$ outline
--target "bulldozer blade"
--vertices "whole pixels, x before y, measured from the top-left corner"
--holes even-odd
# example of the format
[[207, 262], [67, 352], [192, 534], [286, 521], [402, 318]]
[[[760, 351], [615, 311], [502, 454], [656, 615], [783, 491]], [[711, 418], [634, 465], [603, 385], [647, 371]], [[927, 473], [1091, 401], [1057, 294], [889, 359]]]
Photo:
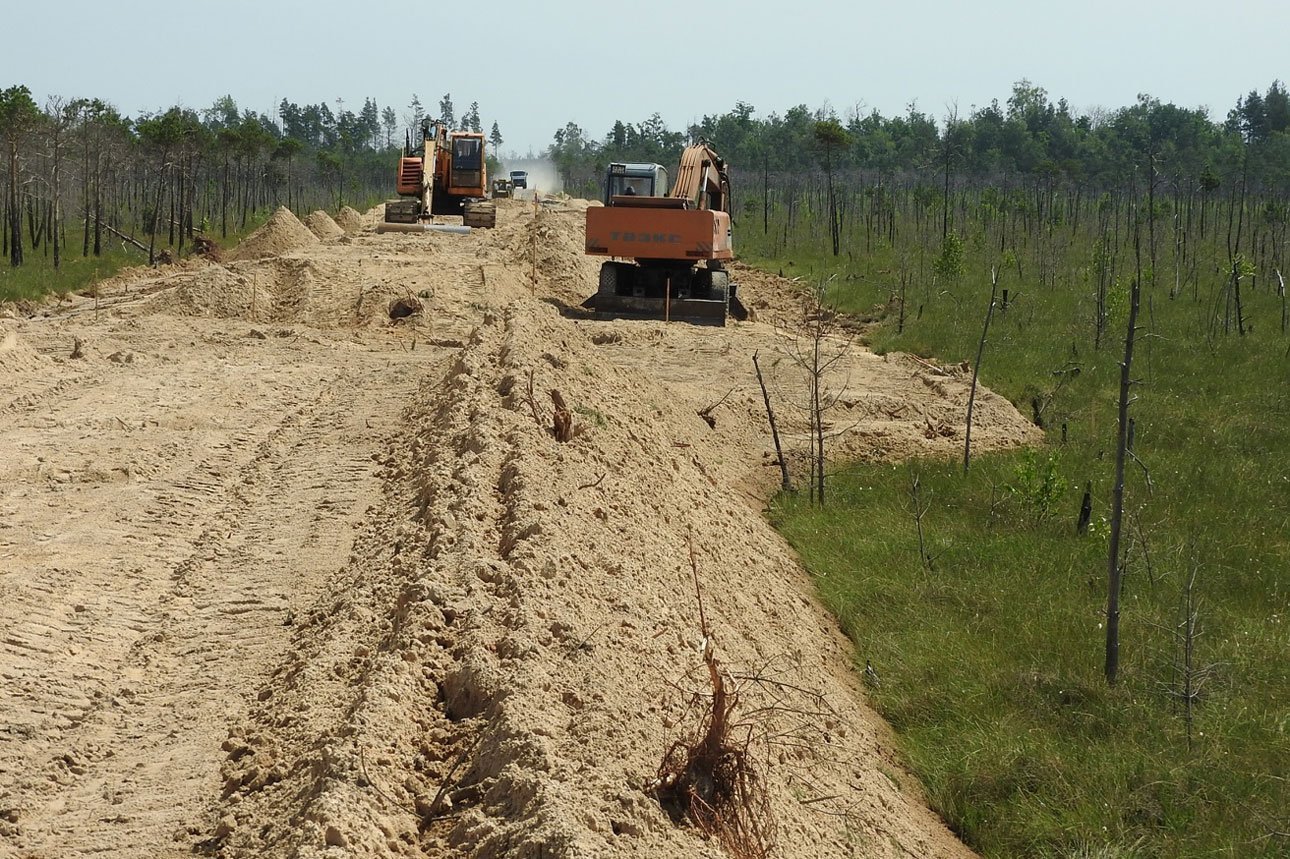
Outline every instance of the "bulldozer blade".
[[593, 302], [597, 317], [604, 319], [622, 318], [682, 321], [697, 324], [725, 326], [727, 317], [727, 303], [723, 300], [694, 299], [674, 299], [665, 305], [662, 299], [657, 298], [596, 294], [588, 303]]
[[417, 223], [413, 224], [386, 222], [380, 222], [375, 229], [376, 233], [396, 232], [407, 233], [440, 232], [458, 234], [469, 234], [472, 228], [468, 226], [441, 224], [425, 224]]

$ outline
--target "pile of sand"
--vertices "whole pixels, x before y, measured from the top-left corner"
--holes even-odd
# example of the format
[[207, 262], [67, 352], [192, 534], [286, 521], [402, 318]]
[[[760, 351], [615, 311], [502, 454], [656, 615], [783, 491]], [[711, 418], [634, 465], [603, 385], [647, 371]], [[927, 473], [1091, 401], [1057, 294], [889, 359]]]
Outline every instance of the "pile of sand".
[[345, 232], [327, 213], [320, 210], [315, 210], [305, 219], [305, 224], [311, 232], [321, 240], [325, 241], [343, 236]]
[[319, 244], [319, 238], [308, 228], [286, 207], [279, 207], [263, 226], [253, 232], [226, 256], [230, 260], [250, 260], [282, 255], [297, 250]]
[[32, 347], [14, 331], [0, 328], [0, 372], [21, 372], [44, 369], [48, 364], [48, 360]]
[[531, 206], [519, 207], [516, 218], [505, 222], [497, 229], [485, 232], [484, 244], [478, 255], [499, 262], [530, 281], [536, 264], [537, 293], [549, 295], [570, 306], [575, 306], [596, 292], [600, 265], [604, 259], [585, 255], [585, 210], [549, 211], [541, 208], [534, 215]]
[[343, 229], [345, 233], [353, 235], [361, 231], [364, 225], [363, 216], [354, 209], [348, 206], [341, 207], [335, 222]]
[[150, 310], [178, 316], [188, 316], [229, 319], [265, 320], [272, 314], [275, 306], [275, 281], [257, 269], [234, 270], [215, 263], [194, 271], [176, 275], [173, 279], [173, 288], [158, 292], [150, 301]]

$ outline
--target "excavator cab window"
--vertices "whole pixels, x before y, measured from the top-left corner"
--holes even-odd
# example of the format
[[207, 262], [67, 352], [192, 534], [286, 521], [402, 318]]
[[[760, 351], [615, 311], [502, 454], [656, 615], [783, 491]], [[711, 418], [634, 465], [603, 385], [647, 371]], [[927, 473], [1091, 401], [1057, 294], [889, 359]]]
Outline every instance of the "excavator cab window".
[[665, 169], [659, 165], [637, 164], [620, 164], [616, 163], [611, 165], [606, 186], [606, 201], [607, 205], [614, 196], [664, 196], [667, 192], [667, 174]]
[[482, 141], [477, 138], [468, 138], [458, 137], [453, 140], [453, 161], [455, 169], [466, 170], [478, 170], [481, 165]]

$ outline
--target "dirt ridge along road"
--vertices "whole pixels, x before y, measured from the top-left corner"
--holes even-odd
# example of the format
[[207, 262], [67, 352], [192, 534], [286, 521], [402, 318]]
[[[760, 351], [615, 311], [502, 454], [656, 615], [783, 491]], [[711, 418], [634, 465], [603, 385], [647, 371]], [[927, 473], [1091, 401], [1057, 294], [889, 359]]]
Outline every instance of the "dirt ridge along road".
[[[716, 645], [730, 663], [822, 692], [817, 724], [774, 724], [777, 729], [809, 734], [810, 752], [785, 742], [768, 778], [788, 855], [967, 855], [932, 816], [880, 770], [895, 768], [875, 728], [857, 717], [844, 639], [817, 605], [790, 554], [761, 518], [705, 469], [706, 444], [697, 429], [675, 436], [691, 417], [671, 403], [651, 404], [649, 386], [610, 368], [595, 367], [596, 344], [552, 309], [517, 303], [484, 320], [441, 384], [428, 386], [410, 415], [417, 437], [387, 458], [390, 480], [404, 484], [401, 503], [380, 515], [341, 581], [379, 583], [366, 588], [333, 587], [343, 595], [264, 693], [265, 702], [231, 741], [226, 855], [307, 855], [333, 845], [364, 855], [396, 852], [478, 857], [555, 856], [719, 855], [714, 845], [670, 823], [645, 786], [684, 721], [699, 631], [686, 543], [695, 543]], [[601, 416], [563, 446], [533, 419], [527, 371], [534, 369], [540, 397], [553, 386], [577, 409], [594, 402]], [[847, 797], [805, 814], [802, 799]], [[259, 776], [268, 768], [284, 776], [271, 785]], [[392, 618], [375, 637], [373, 619]]]
[[[907, 789], [879, 722], [859, 701], [845, 641], [811, 595], [811, 583], [739, 488], [765, 492], [769, 443], [749, 362], [752, 349], [783, 349], [785, 333], [761, 322], [717, 331], [673, 325], [585, 321], [576, 305], [595, 271], [581, 253], [581, 207], [550, 210], [504, 202], [498, 230], [464, 236], [377, 236], [365, 231], [255, 263], [236, 263], [195, 280], [191, 263], [147, 298], [93, 319], [80, 301], [68, 317], [15, 325], [19, 339], [82, 381], [47, 396], [32, 378], [52, 371], [27, 355], [6, 378], [38, 393], [0, 418], [0, 441], [23, 454], [1, 473], [0, 630], [39, 616], [0, 650], [0, 681], [21, 692], [0, 717], [18, 727], [0, 735], [0, 839], [26, 855], [187, 855], [199, 848], [232, 857], [349, 851], [355, 855], [537, 856], [720, 855], [715, 845], [671, 823], [644, 789], [668, 745], [684, 732], [699, 633], [685, 543], [694, 541], [718, 653], [731, 668], [769, 672], [820, 693], [808, 757], [786, 751], [767, 771], [784, 855], [968, 855]], [[847, 381], [858, 388], [836, 437], [845, 451], [953, 450], [953, 441], [924, 428], [962, 413], [966, 381], [913, 364], [859, 353]], [[1032, 432], [1009, 405], [985, 392], [980, 445], [1016, 445]], [[539, 413], [549, 417], [552, 386], [570, 402], [579, 434], [562, 446], [534, 419], [526, 391], [532, 370]], [[774, 283], [748, 277], [764, 319], [793, 312]], [[419, 294], [427, 312], [394, 326], [382, 314], [391, 298]], [[711, 429], [694, 413], [735, 382]], [[74, 335], [87, 341], [88, 370], [60, 356]], [[787, 392], [797, 385], [787, 361], [773, 380]]]

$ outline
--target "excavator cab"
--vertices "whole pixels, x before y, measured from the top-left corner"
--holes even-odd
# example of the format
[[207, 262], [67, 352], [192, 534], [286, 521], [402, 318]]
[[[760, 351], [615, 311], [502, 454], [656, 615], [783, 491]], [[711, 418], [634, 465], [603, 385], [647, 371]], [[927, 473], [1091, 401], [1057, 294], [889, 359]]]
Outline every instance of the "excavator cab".
[[605, 206], [615, 205], [615, 197], [662, 197], [667, 193], [668, 185], [667, 171], [662, 165], [641, 163], [612, 163], [609, 168], [604, 201]]
[[484, 173], [483, 138], [480, 134], [454, 132], [451, 137], [451, 158], [450, 193], [480, 197], [485, 196], [484, 183]]

